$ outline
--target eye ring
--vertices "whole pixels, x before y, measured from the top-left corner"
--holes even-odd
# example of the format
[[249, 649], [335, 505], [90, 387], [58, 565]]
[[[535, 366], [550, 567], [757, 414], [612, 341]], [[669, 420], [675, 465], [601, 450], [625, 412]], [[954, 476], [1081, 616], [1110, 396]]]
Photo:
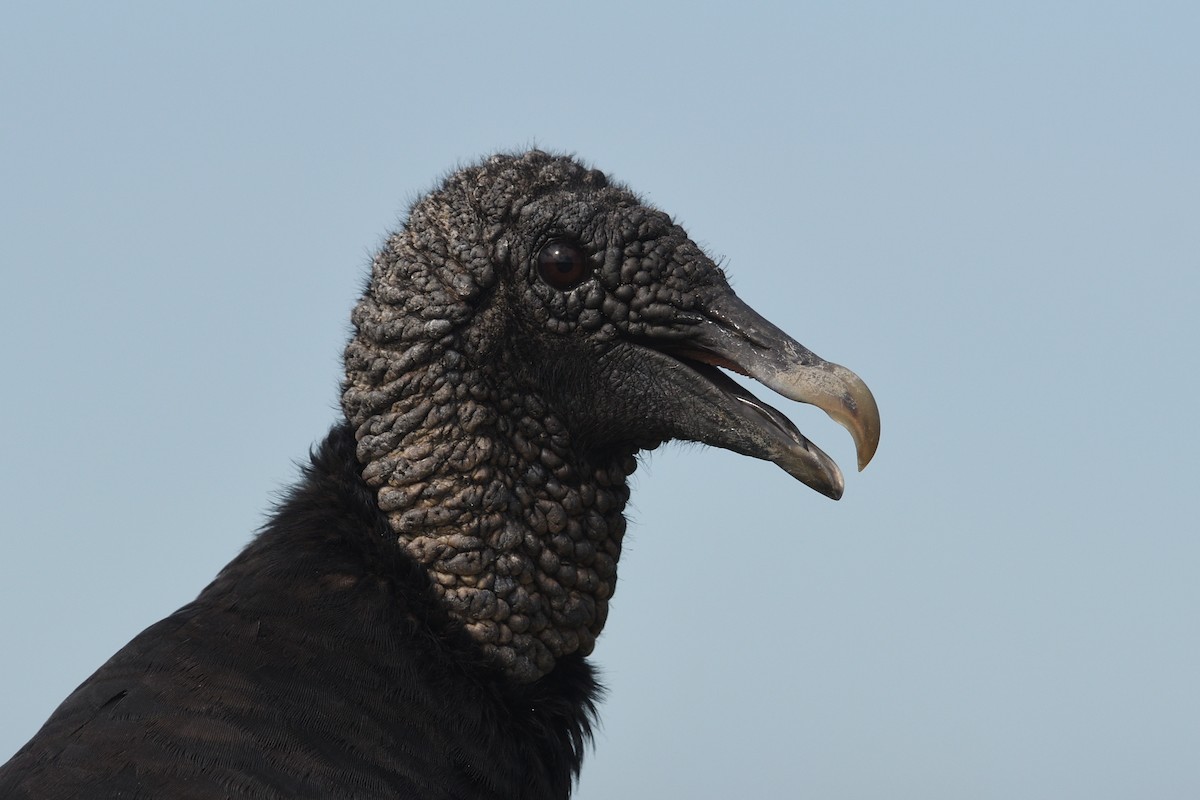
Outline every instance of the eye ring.
[[552, 239], [543, 245], [537, 255], [536, 264], [539, 276], [546, 284], [560, 291], [566, 291], [579, 285], [591, 275], [592, 267], [586, 254], [578, 244], [568, 239]]

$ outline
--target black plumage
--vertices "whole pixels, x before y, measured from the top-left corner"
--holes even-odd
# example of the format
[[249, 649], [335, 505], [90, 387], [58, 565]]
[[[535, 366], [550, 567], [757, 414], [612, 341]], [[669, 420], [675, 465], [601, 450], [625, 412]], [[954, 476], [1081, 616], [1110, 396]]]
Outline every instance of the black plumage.
[[774, 461], [823, 494], [841, 496], [838, 468], [783, 417], [725, 377], [718, 366], [743, 372], [794, 399], [816, 403], [853, 431], [864, 466], [878, 441], [878, 415], [868, 389], [848, 370], [820, 360], [737, 300], [719, 270], [668, 217], [574, 160], [535, 151], [463, 169], [419, 203], [377, 256], [346, 356], [345, 421], [329, 433], [297, 486], [253, 542], [191, 603], [139, 635], [79, 687], [0, 772], [0, 797], [282, 797], [561, 798], [569, 795], [593, 721], [599, 687], [586, 660], [604, 623], [615, 580], [634, 454], [671, 439], [691, 439]]

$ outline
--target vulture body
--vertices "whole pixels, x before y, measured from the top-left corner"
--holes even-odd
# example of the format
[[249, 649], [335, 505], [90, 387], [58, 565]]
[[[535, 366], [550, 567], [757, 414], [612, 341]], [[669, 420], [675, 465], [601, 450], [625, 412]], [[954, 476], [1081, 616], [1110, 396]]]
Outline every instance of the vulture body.
[[562, 798], [569, 796], [593, 722], [599, 687], [588, 660], [614, 590], [634, 455], [672, 439], [697, 441], [774, 461], [808, 486], [836, 499], [843, 489], [839, 468], [784, 417], [725, 376], [719, 366], [747, 374], [789, 398], [816, 404], [852, 431], [863, 467], [879, 441], [879, 416], [867, 387], [849, 370], [816, 357], [736, 298], [720, 270], [669, 217], [573, 159], [535, 152], [496, 156], [454, 174], [417, 204], [373, 261], [371, 280], [353, 315], [356, 333], [347, 348], [342, 421], [318, 447], [301, 480], [259, 534], [193, 602], [137, 636], [64, 701], [38, 733], [0, 771], [0, 796], [7, 798], [151, 797]]

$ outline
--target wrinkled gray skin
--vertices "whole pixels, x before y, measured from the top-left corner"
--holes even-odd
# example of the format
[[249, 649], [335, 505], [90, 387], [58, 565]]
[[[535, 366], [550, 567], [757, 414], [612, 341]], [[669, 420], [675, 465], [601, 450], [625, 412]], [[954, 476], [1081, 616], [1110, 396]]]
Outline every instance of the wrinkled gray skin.
[[[440, 599], [498, 665], [515, 680], [529, 682], [547, 674], [566, 653], [590, 653], [606, 619], [625, 527], [623, 512], [636, 453], [671, 439], [700, 441], [775, 461], [833, 498], [841, 494], [841, 473], [777, 412], [751, 398], [738, 402], [723, 375], [684, 355], [704, 351], [701, 361], [737, 367], [739, 356], [711, 345], [713, 330], [728, 338], [739, 326], [712, 320], [732, 294], [720, 269], [666, 215], [571, 159], [536, 152], [498, 157], [456, 173], [414, 207], [404, 228], [391, 236], [373, 262], [371, 284], [352, 315], [357, 332], [347, 348], [343, 407], [357, 433], [359, 462], [403, 548], [427, 569]], [[592, 261], [592, 275], [565, 292], [538, 277], [537, 254], [552, 239], [575, 240]], [[785, 463], [781, 448], [794, 450], [820, 474], [811, 480]], [[866, 388], [836, 394], [857, 415]], [[755, 336], [738, 332], [738, 349]]]

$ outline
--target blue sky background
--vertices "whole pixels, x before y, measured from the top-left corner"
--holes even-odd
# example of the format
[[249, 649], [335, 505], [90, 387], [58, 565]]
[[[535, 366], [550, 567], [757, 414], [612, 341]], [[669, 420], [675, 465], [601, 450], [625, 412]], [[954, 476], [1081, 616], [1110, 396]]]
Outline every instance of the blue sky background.
[[[371, 253], [413, 200], [459, 163], [532, 144], [579, 154], [674, 215], [726, 265], [742, 298], [822, 356], [850, 366], [869, 382], [883, 412], [883, 438], [876, 461], [832, 504], [767, 463], [695, 446], [663, 448], [637, 472], [621, 584], [596, 656], [610, 690], [594, 754], [586, 761], [577, 797], [1111, 798], [1200, 796], [1200, 541], [1195, 513], [1200, 276], [1200, 5], [1181, 3], [611, 3], [599, 4], [315, 4], [11, 3], [0, 14], [0, 352], [3, 452], [0, 471], [0, 760], [27, 740], [63, 697], [136, 632], [191, 599], [242, 546], [336, 417], [341, 348]], [[818, 410], [772, 400], [847, 468], [854, 464], [850, 438]]]

